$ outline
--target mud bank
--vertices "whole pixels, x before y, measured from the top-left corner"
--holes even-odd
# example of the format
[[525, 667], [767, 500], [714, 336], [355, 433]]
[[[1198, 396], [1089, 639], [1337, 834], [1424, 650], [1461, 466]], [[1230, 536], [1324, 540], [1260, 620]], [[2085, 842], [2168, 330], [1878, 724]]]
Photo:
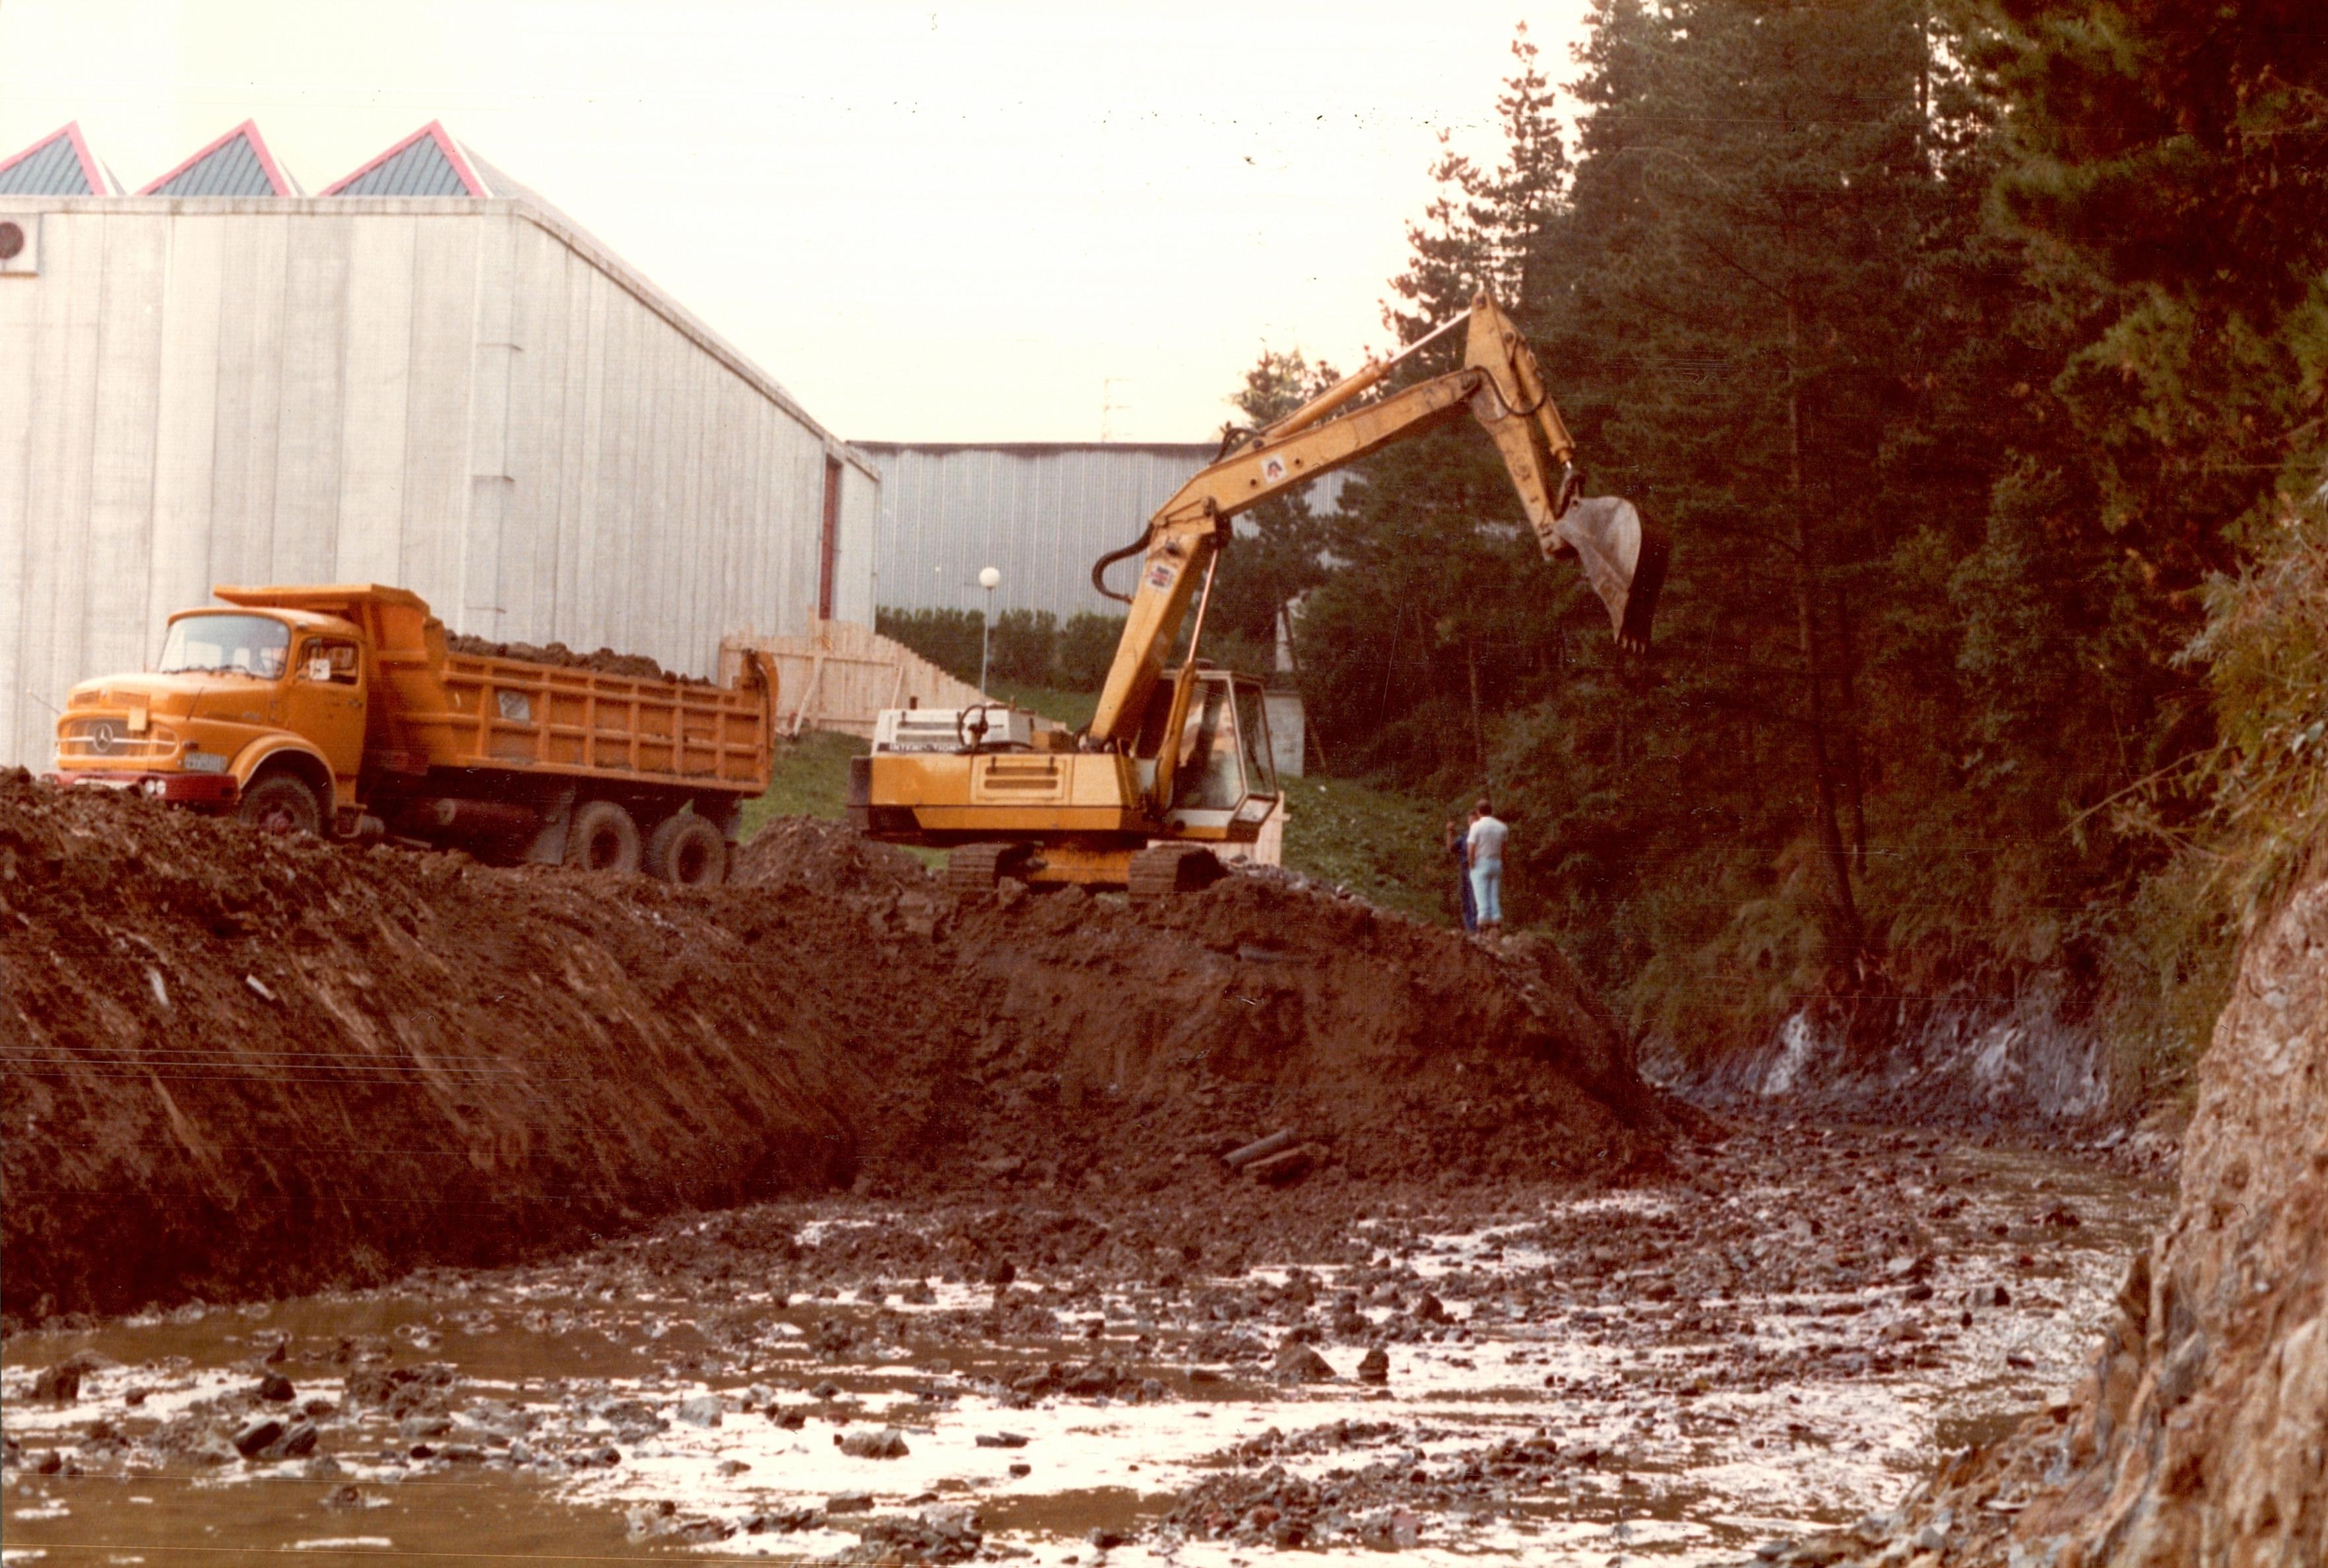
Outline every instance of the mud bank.
[[5, 1311], [19, 1320], [373, 1282], [424, 1261], [475, 1265], [568, 1249], [660, 1214], [855, 1184], [861, 1191], [1167, 1189], [1231, 1144], [1283, 1129], [1304, 1156], [1286, 1176], [1315, 1182], [1495, 1174], [1603, 1179], [1656, 1167], [1682, 1113], [1640, 1084], [1622, 1034], [1548, 946], [1499, 953], [1356, 904], [1245, 876], [1154, 915], [1076, 894], [946, 899], [907, 856], [870, 849], [828, 824], [792, 823], [746, 848], [737, 886], [698, 892], [546, 868], [488, 869], [453, 857], [282, 841], [112, 795], [67, 794], [0, 779], [0, 1182], [5, 1182]]
[[1887, 1123], [1913, 1122], [1967, 1130], [2005, 1129], [2119, 1145], [2134, 1141], [2157, 1145], [2145, 1157], [2151, 1165], [2172, 1156], [2173, 1140], [2132, 1124], [2140, 1109], [2135, 1086], [2122, 1081], [2112, 1047], [2090, 1007], [2079, 1005], [2064, 976], [2041, 972], [2005, 998], [1967, 988], [1892, 1004], [1873, 1021], [1830, 1003], [1807, 1005], [1789, 1017], [1761, 1048], [1732, 1056], [1708, 1067], [1652, 1062], [1649, 1075], [1694, 1103], [1719, 1112], [1769, 1112]]
[[2103, 1341], [2074, 1395], [1994, 1449], [1962, 1454], [1891, 1530], [1869, 1530], [1863, 1543], [1807, 1543], [1798, 1561], [1906, 1561], [1901, 1543], [1942, 1542], [1952, 1563], [2135, 1568], [2220, 1564], [2306, 1568], [2328, 1560], [2328, 879], [2316, 878], [2250, 937], [2233, 993], [2200, 1067], [2200, 1101], [2183, 1145], [2180, 1194], [2164, 1230], [2126, 1269]]

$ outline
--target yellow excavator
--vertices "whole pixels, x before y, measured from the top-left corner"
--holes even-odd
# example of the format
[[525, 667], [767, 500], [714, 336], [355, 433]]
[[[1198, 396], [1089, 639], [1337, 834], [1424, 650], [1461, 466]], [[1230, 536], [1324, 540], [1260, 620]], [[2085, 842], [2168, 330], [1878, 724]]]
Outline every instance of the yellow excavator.
[[[1259, 679], [1211, 667], [1195, 654], [1216, 568], [1239, 512], [1416, 433], [1465, 404], [1496, 442], [1546, 558], [1574, 558], [1607, 609], [1620, 645], [1645, 650], [1669, 549], [1666, 537], [1622, 498], [1580, 498], [1572, 444], [1530, 347], [1507, 315], [1483, 292], [1469, 310], [1388, 360], [1370, 363], [1265, 428], [1231, 436], [1222, 454], [1161, 506], [1138, 541], [1094, 564], [1094, 587], [1131, 609], [1092, 722], [1081, 732], [1036, 728], [1033, 716], [1003, 703], [881, 712], [869, 755], [853, 760], [848, 809], [856, 830], [878, 840], [950, 850], [946, 881], [959, 891], [990, 888], [1003, 876], [1030, 884], [1125, 888], [1137, 900], [1203, 887], [1224, 873], [1213, 846], [1252, 843], [1281, 802], [1271, 758]], [[1402, 361], [1458, 328], [1468, 332], [1459, 368], [1360, 403]], [[1110, 591], [1103, 576], [1112, 563], [1137, 556], [1140, 575], [1130, 596]], [[1181, 667], [1164, 669], [1193, 604], [1196, 620]]]

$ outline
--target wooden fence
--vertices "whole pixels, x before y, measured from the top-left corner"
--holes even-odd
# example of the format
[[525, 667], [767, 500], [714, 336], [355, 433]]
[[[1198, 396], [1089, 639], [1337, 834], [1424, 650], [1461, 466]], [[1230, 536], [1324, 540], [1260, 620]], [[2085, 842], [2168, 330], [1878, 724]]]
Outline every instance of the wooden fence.
[[896, 642], [858, 624], [819, 620], [806, 634], [784, 637], [731, 637], [722, 641], [721, 681], [733, 683], [741, 666], [741, 650], [749, 647], [771, 655], [777, 665], [779, 728], [795, 737], [804, 729], [835, 730], [870, 739], [877, 713], [883, 709], [910, 707], [959, 708], [986, 700], [974, 686], [959, 680]]

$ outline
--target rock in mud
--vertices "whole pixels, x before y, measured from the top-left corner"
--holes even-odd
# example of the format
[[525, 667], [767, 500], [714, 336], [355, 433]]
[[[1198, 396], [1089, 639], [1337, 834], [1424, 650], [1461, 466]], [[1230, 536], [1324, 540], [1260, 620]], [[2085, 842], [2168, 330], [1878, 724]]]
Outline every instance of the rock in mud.
[[288, 1380], [278, 1374], [271, 1373], [263, 1377], [256, 1391], [260, 1399], [272, 1403], [288, 1403], [296, 1397], [296, 1386]]
[[722, 1402], [717, 1394], [705, 1394], [691, 1397], [681, 1403], [676, 1411], [679, 1419], [690, 1424], [707, 1428], [721, 1426], [724, 1419]]
[[1335, 1380], [1338, 1376], [1330, 1364], [1315, 1349], [1303, 1343], [1294, 1342], [1287, 1344], [1277, 1357], [1272, 1370], [1272, 1376], [1281, 1382], [1326, 1382]]
[[33, 1397], [38, 1400], [61, 1404], [71, 1404], [78, 1399], [83, 1374], [77, 1366], [68, 1362], [43, 1369], [35, 1379], [33, 1389]]
[[235, 1451], [247, 1460], [257, 1460], [264, 1456], [267, 1450], [284, 1436], [286, 1429], [283, 1422], [271, 1418], [259, 1418], [249, 1422], [235, 1432], [230, 1440]]
[[1384, 1349], [1378, 1346], [1369, 1349], [1361, 1361], [1356, 1371], [1357, 1379], [1365, 1384], [1385, 1385], [1389, 1376], [1389, 1357]]
[[835, 1434], [835, 1445], [850, 1457], [876, 1460], [889, 1460], [906, 1457], [910, 1451], [903, 1435], [894, 1428], [884, 1428], [878, 1431]]

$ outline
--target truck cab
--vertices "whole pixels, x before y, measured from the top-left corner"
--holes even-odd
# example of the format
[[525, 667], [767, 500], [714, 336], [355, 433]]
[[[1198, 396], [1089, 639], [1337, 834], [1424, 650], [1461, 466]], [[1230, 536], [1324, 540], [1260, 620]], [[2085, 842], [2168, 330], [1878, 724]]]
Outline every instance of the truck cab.
[[[365, 741], [369, 661], [366, 636], [357, 625], [334, 616], [288, 608], [228, 607], [186, 610], [170, 618], [157, 663], [146, 673], [111, 675], [75, 686], [58, 726], [57, 766], [62, 781], [136, 790], [151, 798], [209, 812], [241, 812], [278, 831], [318, 831], [352, 822]], [[296, 780], [312, 808], [288, 789], [268, 792], [273, 802], [248, 799], [262, 771]]]

